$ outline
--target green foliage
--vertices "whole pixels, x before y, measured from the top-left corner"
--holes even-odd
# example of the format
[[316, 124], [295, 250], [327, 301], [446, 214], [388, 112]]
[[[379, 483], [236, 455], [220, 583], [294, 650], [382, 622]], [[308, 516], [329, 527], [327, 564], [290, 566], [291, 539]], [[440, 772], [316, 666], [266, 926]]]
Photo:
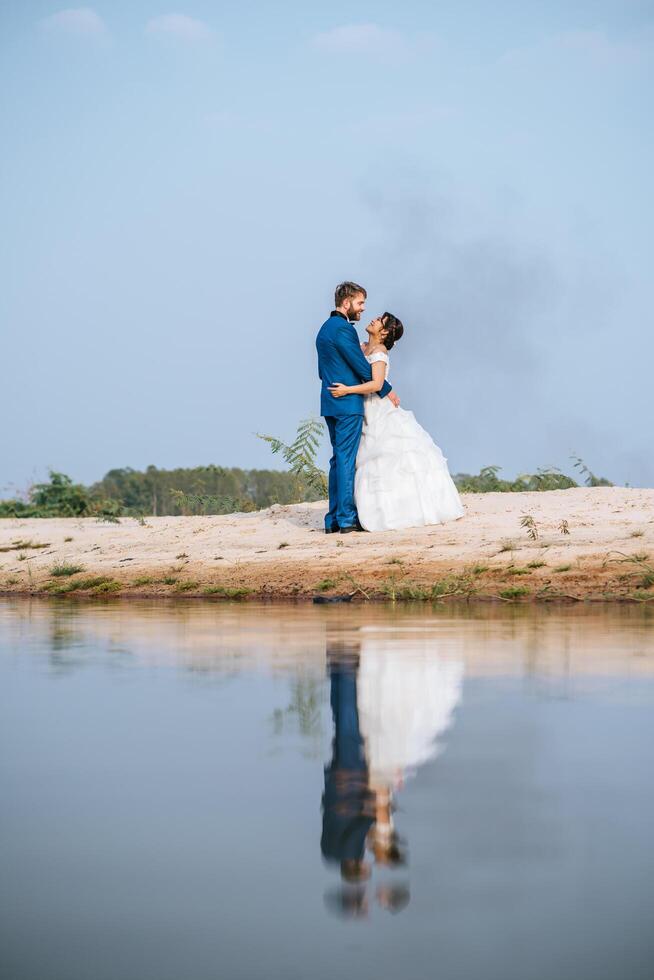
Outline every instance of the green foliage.
[[327, 475], [316, 465], [316, 458], [324, 433], [324, 424], [320, 419], [310, 418], [301, 421], [298, 426], [295, 439], [289, 446], [274, 436], [256, 434], [270, 445], [273, 454], [281, 454], [283, 458], [298, 481], [297, 487], [299, 500], [305, 499], [303, 495], [303, 488], [307, 488], [318, 494], [320, 499], [327, 495]]
[[236, 599], [243, 598], [250, 594], [252, 590], [244, 587], [228, 587], [217, 585], [213, 586], [208, 586], [203, 589], [203, 593], [206, 595], [216, 595], [228, 598]]
[[539, 468], [534, 474], [525, 473], [518, 476], [513, 480], [503, 480], [498, 475], [502, 467], [494, 465], [482, 468], [477, 476], [463, 473], [453, 474], [453, 480], [461, 493], [472, 492], [480, 493], [489, 492], [517, 492], [544, 491], [558, 489], [564, 489], [579, 486], [574, 480], [564, 474], [556, 467]]
[[[110, 470], [102, 480], [91, 488], [95, 494], [120, 500], [126, 514], [136, 517], [144, 524], [143, 515], [204, 515], [254, 511], [278, 503], [284, 504], [297, 501], [297, 478], [291, 473], [273, 470], [247, 470], [210, 465], [184, 469], [164, 470], [151, 465], [143, 472], [127, 468]], [[318, 495], [307, 490], [304, 500], [318, 500]]]
[[401, 576], [392, 575], [381, 585], [381, 591], [392, 600], [420, 600], [424, 601], [435, 600], [453, 596], [462, 596], [471, 597], [477, 590], [472, 578], [473, 570], [454, 574], [448, 575], [428, 586], [406, 580]]
[[104, 499], [99, 495], [94, 495], [90, 489], [80, 484], [74, 484], [71, 478], [65, 474], [50, 470], [50, 482], [35, 484], [28, 490], [28, 501], [16, 499], [0, 501], [0, 517], [40, 518], [55, 517], [74, 517], [97, 516], [103, 519], [115, 520], [123, 510], [119, 501], [112, 499]]
[[562, 573], [571, 570], [572, 566], [573, 565], [567, 564], [557, 566], [552, 570], [556, 573]]
[[[452, 475], [459, 492], [474, 492], [478, 493], [491, 492], [518, 492], [543, 491], [573, 488], [579, 485], [574, 479], [562, 473], [559, 468], [552, 466], [537, 469], [535, 473], [526, 473], [519, 475], [513, 480], [505, 480], [499, 477], [501, 466], [491, 465], [482, 468], [477, 475], [462, 473]], [[570, 457], [574, 462], [574, 466], [584, 477], [585, 486], [614, 486], [607, 478], [595, 476], [580, 457], [574, 454]]]
[[50, 569], [50, 575], [54, 577], [66, 577], [71, 576], [83, 571], [83, 566], [78, 564], [74, 564], [63, 562], [53, 565]]
[[614, 484], [604, 477], [598, 477], [589, 469], [581, 458], [575, 454], [571, 454], [570, 458], [574, 461], [574, 467], [579, 470], [584, 477], [584, 481], [586, 485], [591, 487], [604, 486], [613, 486]]
[[176, 508], [182, 515], [186, 516], [230, 514], [253, 511], [255, 507], [251, 501], [244, 498], [238, 499], [234, 497], [208, 494], [195, 494], [172, 488], [170, 492]]
[[504, 589], [499, 592], [500, 597], [504, 599], [513, 599], [525, 596], [529, 594], [529, 589], [524, 586], [515, 586]]
[[[626, 564], [631, 566], [631, 570], [625, 578], [629, 578], [635, 575], [641, 576], [636, 583], [642, 590], [646, 590], [650, 588], [654, 585], [654, 565], [649, 562], [649, 554], [642, 552], [627, 555], [621, 552], [610, 552], [603, 564], [612, 563]], [[618, 557], [610, 557], [613, 553]]]
[[[53, 594], [63, 594], [77, 591], [98, 590], [107, 587], [112, 583], [112, 579], [107, 576], [92, 576], [80, 579], [69, 578], [67, 582], [52, 582], [44, 584], [43, 589]], [[116, 583], [117, 587], [121, 587], [119, 583]]]
[[526, 529], [528, 537], [534, 541], [538, 539], [538, 529], [535, 521], [532, 515], [524, 515], [521, 519], [520, 523], [522, 528]]
[[[185, 469], [163, 470], [151, 465], [143, 472], [127, 467], [110, 470], [100, 481], [90, 486], [75, 483], [65, 474], [51, 470], [49, 482], [33, 484], [25, 498], [0, 501], [0, 517], [96, 517], [101, 521], [117, 522], [120, 516], [133, 516], [145, 525], [144, 515], [202, 515], [252, 511], [278, 503], [283, 504], [324, 499], [327, 493], [327, 477], [315, 462], [324, 432], [322, 420], [310, 418], [300, 422], [293, 442], [289, 445], [272, 436], [260, 435], [270, 446], [274, 454], [281, 454], [289, 471], [263, 470], [245, 470], [211, 465]], [[461, 473], [452, 476], [460, 492], [518, 492], [576, 487], [577, 483], [554, 467], [538, 469], [535, 474], [523, 474], [510, 481], [499, 478], [500, 466], [483, 467], [477, 475]], [[579, 457], [573, 456], [575, 467], [582, 472], [587, 486], [613, 486], [608, 480], [595, 476]]]
[[115, 580], [110, 580], [98, 584], [92, 588], [91, 592], [98, 593], [105, 593], [119, 591], [122, 587], [121, 583]]

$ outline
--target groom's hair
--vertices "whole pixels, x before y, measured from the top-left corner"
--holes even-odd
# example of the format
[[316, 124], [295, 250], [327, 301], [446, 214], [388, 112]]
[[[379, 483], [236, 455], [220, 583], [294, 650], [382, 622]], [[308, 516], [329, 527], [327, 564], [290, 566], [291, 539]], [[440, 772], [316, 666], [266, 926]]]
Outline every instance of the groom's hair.
[[335, 305], [337, 308], [346, 300], [354, 297], [360, 294], [363, 294], [364, 298], [367, 298], [367, 292], [365, 288], [354, 282], [347, 281], [339, 284], [335, 290]]

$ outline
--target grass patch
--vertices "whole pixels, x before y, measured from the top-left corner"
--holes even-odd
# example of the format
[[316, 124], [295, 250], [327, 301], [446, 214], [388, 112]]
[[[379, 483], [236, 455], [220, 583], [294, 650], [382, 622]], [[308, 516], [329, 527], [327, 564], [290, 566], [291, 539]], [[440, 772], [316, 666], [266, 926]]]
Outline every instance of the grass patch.
[[428, 601], [456, 595], [471, 596], [476, 590], [468, 573], [448, 575], [429, 586], [425, 586], [419, 583], [398, 581], [394, 576], [384, 582], [381, 588], [382, 593], [386, 595], [392, 600], [415, 600]]
[[480, 575], [489, 570], [489, 566], [483, 565], [476, 565], [472, 567], [471, 572], [474, 576]]
[[536, 569], [547, 566], [545, 562], [540, 560], [534, 560], [529, 562], [527, 566], [528, 569]]
[[66, 543], [71, 542], [74, 540], [72, 536], [68, 536], [64, 538], [64, 542]]
[[[43, 589], [48, 591], [52, 594], [64, 594], [79, 591], [95, 590], [103, 588], [111, 583], [112, 579], [107, 576], [92, 576], [79, 579], [70, 578], [67, 582], [52, 582], [44, 584]], [[116, 587], [120, 587], [120, 583], [116, 583]]]
[[199, 584], [197, 581], [193, 581], [187, 580], [188, 581], [178, 582], [175, 586], [175, 591], [180, 592], [184, 592], [192, 590], [197, 589]]
[[216, 585], [217, 586], [207, 586], [202, 590], [204, 595], [219, 595], [228, 598], [242, 598], [250, 594], [252, 590], [244, 587], [233, 587], [233, 588]]
[[641, 537], [644, 535], [644, 531], [640, 530], [636, 530], [632, 532], [631, 531], [630, 537], [635, 538]]
[[568, 564], [565, 564], [554, 567], [553, 571], [556, 573], [562, 573], [571, 570], [572, 565]]
[[513, 599], [525, 596], [529, 594], [529, 589], [524, 586], [513, 586], [500, 591], [499, 594], [502, 599]]
[[113, 592], [121, 589], [122, 587], [121, 583], [115, 580], [109, 580], [93, 587], [91, 591], [96, 594]]
[[322, 580], [314, 586], [315, 591], [322, 592], [337, 587], [337, 580], [327, 578]]
[[84, 570], [84, 566], [63, 562], [52, 565], [49, 571], [50, 575], [54, 577], [66, 577], [74, 575]]
[[389, 559], [387, 559], [385, 563], [389, 565], [402, 565], [403, 563], [401, 558], [397, 557], [393, 557]]
[[289, 542], [283, 541], [278, 546], [278, 550], [280, 550], [289, 547]]
[[502, 553], [515, 550], [515, 543], [511, 540], [504, 540], [501, 544], [499, 553]]
[[522, 575], [531, 574], [531, 569], [526, 567], [510, 567], [506, 569], [506, 575], [513, 576], [517, 576]]
[[162, 579], [163, 584], [168, 585], [175, 585], [178, 581], [178, 579], [174, 576], [167, 576]]
[[6, 586], [11, 586], [19, 583], [19, 578], [15, 577], [8, 577], [6, 581]]
[[187, 553], [181, 553], [175, 556], [177, 560], [189, 558]]
[[397, 585], [392, 586], [392, 598], [399, 600], [417, 600], [424, 601], [431, 598], [431, 590], [418, 584], [409, 583]]
[[156, 582], [156, 579], [148, 576], [144, 576], [136, 579], [131, 584], [135, 586], [140, 586], [152, 584]]

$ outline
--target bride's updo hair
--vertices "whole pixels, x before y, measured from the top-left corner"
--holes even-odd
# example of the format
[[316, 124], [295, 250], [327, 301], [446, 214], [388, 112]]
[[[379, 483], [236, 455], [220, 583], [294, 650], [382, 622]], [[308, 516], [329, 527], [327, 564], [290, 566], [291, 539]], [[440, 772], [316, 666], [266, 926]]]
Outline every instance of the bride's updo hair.
[[390, 351], [396, 342], [402, 337], [404, 330], [402, 322], [396, 316], [386, 311], [381, 318], [382, 323], [387, 332], [382, 341], [386, 349]]

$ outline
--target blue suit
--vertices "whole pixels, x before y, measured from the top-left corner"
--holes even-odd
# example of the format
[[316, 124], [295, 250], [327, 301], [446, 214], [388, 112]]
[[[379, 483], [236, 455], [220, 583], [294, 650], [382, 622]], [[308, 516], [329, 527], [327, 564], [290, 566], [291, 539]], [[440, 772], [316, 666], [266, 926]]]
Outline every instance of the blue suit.
[[364, 744], [360, 731], [357, 703], [357, 664], [335, 662], [329, 665], [331, 694], [330, 698], [334, 724], [334, 734], [331, 763], [325, 770], [325, 789], [323, 797], [323, 826], [321, 840], [321, 850], [325, 859], [335, 861], [360, 860], [364, 857], [366, 837], [374, 823], [374, 795], [369, 786], [369, 777]]
[[[325, 528], [356, 526], [358, 519], [354, 498], [355, 463], [362, 431], [364, 411], [364, 397], [359, 394], [351, 394], [337, 399], [329, 392], [329, 386], [337, 382], [353, 386], [372, 380], [372, 369], [361, 350], [355, 329], [342, 314], [333, 313], [321, 327], [316, 339], [319, 375], [322, 382], [321, 397], [321, 415], [325, 418], [333, 451], [329, 472], [329, 511], [325, 518]], [[378, 395], [383, 398], [389, 393], [391, 387], [386, 380]]]

